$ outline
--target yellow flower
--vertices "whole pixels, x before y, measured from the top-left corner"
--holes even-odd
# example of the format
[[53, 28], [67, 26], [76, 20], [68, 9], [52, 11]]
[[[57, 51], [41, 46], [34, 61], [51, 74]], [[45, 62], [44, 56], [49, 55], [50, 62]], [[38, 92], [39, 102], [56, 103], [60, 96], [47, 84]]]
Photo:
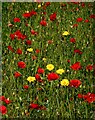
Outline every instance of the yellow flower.
[[39, 9], [41, 6], [41, 4], [39, 4], [38, 7]]
[[68, 79], [64, 79], [59, 83], [63, 86], [68, 86], [69, 84], [69, 80]]
[[58, 69], [56, 72], [56, 73], [61, 75], [61, 74], [65, 72], [66, 71], [62, 69]]
[[64, 31], [62, 35], [65, 36], [69, 35], [71, 34], [67, 31]]
[[46, 58], [41, 59], [45, 62], [46, 62]]
[[50, 71], [54, 69], [54, 65], [53, 64], [49, 64], [45, 67]]
[[28, 52], [32, 52], [33, 50], [33, 48], [28, 48], [27, 50]]
[[30, 76], [26, 79], [30, 82], [34, 82], [36, 80], [35, 77], [32, 77]]

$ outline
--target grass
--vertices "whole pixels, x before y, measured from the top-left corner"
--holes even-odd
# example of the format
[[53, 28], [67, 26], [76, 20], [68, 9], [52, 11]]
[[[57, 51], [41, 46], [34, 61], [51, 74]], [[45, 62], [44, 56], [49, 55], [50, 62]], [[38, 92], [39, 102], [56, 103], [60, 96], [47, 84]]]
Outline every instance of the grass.
[[[72, 3], [69, 4], [65, 2], [66, 6], [62, 7], [61, 4], [63, 3], [52, 3], [43, 11], [43, 7], [38, 8], [38, 3], [2, 3], [2, 55], [3, 53], [2, 60], [2, 70], [3, 68], [2, 76], [3, 80], [2, 81], [2, 95], [11, 100], [11, 103], [7, 105], [3, 103], [7, 108], [8, 112], [2, 118], [16, 118], [49, 119], [49, 120], [53, 119], [57, 120], [58, 119], [68, 119], [72, 120], [81, 119], [83, 120], [88, 118], [93, 119], [94, 102], [90, 103], [86, 102], [82, 99], [77, 98], [78, 93], [85, 94], [89, 92], [94, 93], [93, 86], [95, 79], [93, 74], [94, 70], [87, 71], [85, 66], [94, 64], [93, 61], [94, 54], [93, 41], [93, 24], [94, 20], [89, 17], [93, 13], [93, 3], [86, 3], [84, 8], [80, 5], [83, 3], [76, 4]], [[51, 71], [55, 73], [57, 69], [62, 68], [66, 71], [62, 74], [58, 80], [53, 81], [49, 82], [46, 77], [47, 74], [50, 73], [46, 68], [46, 64], [53, 64], [55, 68]], [[37, 69], [39, 66], [45, 70], [45, 72], [42, 76], [44, 83], [40, 83], [37, 81], [29, 83], [26, 77], [33, 76], [37, 73]], [[60, 81], [65, 78], [69, 80], [74, 79], [78, 79], [83, 83], [78, 88], [62, 86], [60, 85]], [[27, 39], [24, 40], [16, 40], [18, 39], [10, 40], [10, 34], [15, 32], [16, 30], [20, 30], [23, 34], [27, 35]], [[31, 102], [33, 102], [46, 107], [46, 110], [35, 110], [37, 109], [27, 110]], [[32, 9], [36, 11], [38, 15], [30, 17], [28, 19], [21, 16], [26, 11], [31, 11]], [[81, 62], [82, 69], [75, 71], [69, 67], [76, 62]], [[26, 69], [20, 69], [16, 63], [20, 61], [24, 61], [26, 64]], [[43, 16], [45, 16], [46, 20], [48, 24], [47, 26], [42, 26], [39, 24]], [[50, 21], [49, 16], [56, 11], [57, 16], [55, 21]], [[14, 76], [14, 71], [18, 71], [23, 75], [16, 79]], [[83, 53], [80, 55], [76, 53], [74, 56], [74, 49], [80, 49]], [[38, 32], [38, 35], [31, 35], [30, 30], [33, 29]], [[20, 18], [21, 22], [19, 23], [14, 23], [13, 20], [16, 17]], [[24, 43], [28, 39], [32, 41], [32, 45], [28, 46]], [[7, 47], [9, 46], [10, 44], [14, 48], [15, 52], [9, 51]], [[71, 34], [68, 36], [62, 36], [63, 31], [67, 31]], [[16, 49], [21, 48], [22, 54], [20, 55], [16, 54]], [[31, 48], [29, 47], [33, 48], [33, 53], [28, 53], [26, 48]], [[77, 43], [71, 43], [69, 38], [75, 38]], [[30, 85], [28, 90], [23, 89], [23, 85]], [[76, 21], [77, 18], [83, 18], [83, 21], [78, 23]], [[40, 49], [40, 54], [35, 53], [35, 49]], [[48, 40], [53, 40], [53, 44], [48, 44]], [[36, 56], [37, 58], [36, 60], [32, 60], [31, 56]], [[9, 22], [15, 26], [12, 27], [8, 27]], [[73, 24], [78, 24], [78, 27], [73, 28]], [[30, 26], [24, 26], [26, 21]], [[83, 22], [87, 19], [90, 21], [87, 23]], [[46, 15], [40, 13], [45, 11]], [[43, 61], [43, 58], [46, 58], [46, 62]], [[70, 59], [70, 63], [66, 62]], [[42, 88], [42, 90], [38, 90], [38, 88]], [[41, 3], [42, 6], [46, 3]], [[80, 10], [76, 10], [77, 7]], [[89, 7], [90, 4], [92, 7]]]

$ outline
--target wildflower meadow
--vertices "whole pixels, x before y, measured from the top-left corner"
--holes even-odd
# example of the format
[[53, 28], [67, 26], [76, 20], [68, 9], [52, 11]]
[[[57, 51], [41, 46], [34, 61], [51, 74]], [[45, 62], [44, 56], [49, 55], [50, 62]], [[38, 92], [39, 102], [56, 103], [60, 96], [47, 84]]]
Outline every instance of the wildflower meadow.
[[0, 102], [3, 102], [0, 106], [0, 113], [2, 116], [2, 118], [18, 118], [38, 120], [84, 120], [88, 119], [90, 120], [94, 120], [95, 116], [94, 114], [95, 112], [95, 78], [94, 47], [95, 38], [94, 37], [94, 24], [95, 22], [94, 3], [88, 2], [29, 2], [18, 2], [10, 3], [6, 2], [2, 4], [2, 96], [0, 96]]

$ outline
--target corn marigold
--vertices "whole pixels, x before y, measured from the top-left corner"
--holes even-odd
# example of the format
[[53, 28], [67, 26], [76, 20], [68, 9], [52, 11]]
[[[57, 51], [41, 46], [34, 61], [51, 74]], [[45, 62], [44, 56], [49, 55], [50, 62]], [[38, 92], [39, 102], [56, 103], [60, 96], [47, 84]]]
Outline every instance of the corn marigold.
[[54, 65], [53, 64], [49, 64], [45, 67], [50, 71], [54, 69]]
[[69, 80], [68, 79], [64, 79], [59, 83], [63, 86], [68, 86], [69, 84]]

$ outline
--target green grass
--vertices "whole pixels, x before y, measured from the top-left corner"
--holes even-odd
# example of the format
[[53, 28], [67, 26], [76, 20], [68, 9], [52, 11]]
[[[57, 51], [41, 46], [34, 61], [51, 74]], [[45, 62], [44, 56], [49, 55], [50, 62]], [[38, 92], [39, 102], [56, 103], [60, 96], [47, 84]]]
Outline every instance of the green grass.
[[[66, 5], [65, 7], [61, 7], [61, 3], [53, 3], [44, 10], [42, 7], [38, 9], [38, 3], [2, 3], [2, 70], [3, 68], [2, 76], [3, 80], [2, 81], [2, 93], [5, 97], [10, 99], [12, 101], [9, 105], [5, 105], [8, 111], [7, 114], [3, 115], [3, 118], [16, 118], [47, 119], [51, 120], [52, 119], [56, 120], [59, 118], [60, 120], [67, 119], [73, 120], [80, 119], [84, 120], [88, 118], [91, 119], [93, 118], [93, 111], [95, 106], [94, 103], [88, 103], [83, 100], [78, 98], [77, 95], [79, 93], [85, 94], [89, 92], [93, 93], [93, 86], [95, 79], [93, 75], [93, 70], [89, 72], [86, 70], [86, 66], [93, 63], [94, 52], [93, 43], [93, 38], [92, 29], [94, 20], [89, 17], [93, 12], [93, 7], [88, 7], [89, 4], [93, 5], [93, 3], [85, 3], [85, 7], [82, 8], [81, 4], [65, 3]], [[58, 68], [63, 68], [66, 72], [60, 75], [60, 79], [50, 82], [46, 79], [46, 75], [50, 72], [46, 69], [46, 65], [52, 63], [55, 67], [53, 71], [54, 73]], [[25, 44], [26, 38], [24, 41], [16, 39], [12, 41], [10, 38], [10, 33], [14, 33], [18, 28], [23, 34], [27, 35], [27, 39], [32, 40], [32, 45], [29, 47]], [[36, 81], [33, 83], [28, 83], [27, 78], [29, 76], [36, 76], [38, 66], [39, 66], [45, 69], [45, 73], [43, 74], [44, 84], [40, 83]], [[62, 87], [59, 82], [66, 77], [69, 81], [72, 79], [79, 79], [82, 83], [81, 87], [77, 88], [67, 87]], [[28, 111], [28, 106], [33, 101], [41, 105], [46, 106], [47, 110], [39, 110], [33, 109]], [[33, 8], [37, 12], [37, 16], [34, 16], [28, 19], [22, 17], [22, 14], [26, 11], [31, 11]], [[82, 64], [82, 69], [76, 72], [70, 68], [71, 65], [78, 61]], [[18, 68], [17, 63], [19, 61], [24, 61], [26, 64], [26, 68], [22, 69]], [[49, 17], [52, 12], [57, 12], [57, 17], [55, 21], [50, 21]], [[46, 27], [40, 25], [41, 17], [45, 16], [46, 20], [48, 24]], [[15, 71], [19, 71], [22, 75], [22, 76], [16, 79], [13, 75]], [[83, 53], [82, 55], [74, 54], [74, 49], [80, 49]], [[19, 17], [22, 21], [19, 23], [14, 23], [13, 20], [15, 17]], [[32, 28], [39, 33], [35, 36], [31, 35], [30, 31]], [[24, 54], [20, 55], [16, 54], [16, 49], [21, 48]], [[69, 30], [70, 36], [62, 37], [62, 33]], [[7, 46], [10, 45], [13, 47], [15, 51], [14, 53], [8, 50]], [[26, 53], [27, 49], [31, 46], [34, 50], [32, 53]], [[29, 84], [29, 88], [26, 92], [23, 88], [24, 84]], [[70, 43], [70, 38], [76, 38], [76, 44]], [[76, 19], [79, 17], [83, 18], [83, 21], [79, 23], [76, 22]], [[30, 57], [36, 55], [37, 57], [37, 59], [33, 61]], [[35, 52], [36, 49], [40, 49], [41, 51], [38, 55]], [[12, 28], [8, 27], [8, 22], [14, 25]], [[78, 24], [78, 28], [72, 28], [73, 24]], [[25, 27], [25, 21], [28, 21], [29, 27]], [[53, 44], [47, 44], [49, 40], [53, 40]], [[84, 22], [85, 19], [89, 19], [89, 23]], [[25, 114], [25, 110], [29, 112], [29, 116]], [[43, 58], [47, 58], [46, 62], [43, 62]], [[46, 15], [40, 13], [46, 11]], [[40, 92], [37, 88], [43, 88]], [[76, 8], [79, 8], [79, 11], [76, 11]], [[70, 59], [70, 63], [67, 62], [68, 59]], [[34, 101], [37, 96], [38, 100]], [[49, 98], [46, 102], [45, 98]], [[74, 99], [71, 102], [70, 98]], [[21, 96], [22, 100], [19, 100]]]

